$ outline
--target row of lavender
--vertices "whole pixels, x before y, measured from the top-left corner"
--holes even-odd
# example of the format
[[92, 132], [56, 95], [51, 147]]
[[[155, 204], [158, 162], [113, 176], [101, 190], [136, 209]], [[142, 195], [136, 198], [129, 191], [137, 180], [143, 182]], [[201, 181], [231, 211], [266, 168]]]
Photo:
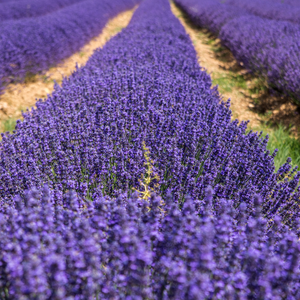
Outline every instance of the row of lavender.
[[293, 6], [295, 7], [300, 6], [300, 1], [298, 0], [273, 0], [273, 3], [282, 3]]
[[10, 20], [1, 23], [0, 36], [0, 90], [4, 87], [4, 83], [19, 78], [24, 78], [28, 72], [35, 73], [42, 71], [59, 62], [80, 49], [89, 40], [101, 32], [108, 19], [125, 10], [131, 8], [140, 1], [137, 0], [86, 0], [69, 6], [46, 15], [38, 17], [15, 20]]
[[0, 3], [15, 2], [19, 2], [24, 0], [0, 0]]
[[[211, 89], [211, 78], [200, 70], [192, 44], [179, 22], [172, 14], [167, 0], [145, 0], [136, 11], [129, 26], [93, 55], [85, 67], [77, 71], [45, 101], [38, 101], [37, 108], [25, 113], [23, 122], [18, 122], [14, 134], [3, 134], [0, 155], [0, 193], [1, 203], [0, 226], [0, 299], [287, 299], [299, 299], [299, 266], [300, 250], [298, 240], [300, 191], [297, 187], [300, 174], [287, 163], [275, 174], [273, 156], [266, 149], [267, 140], [252, 132], [245, 134], [247, 123], [231, 122], [229, 103], [221, 103], [216, 89]], [[154, 189], [159, 196], [146, 197], [148, 188]], [[132, 195], [133, 188], [140, 190]]]
[[19, 19], [23, 18], [34, 17], [50, 13], [70, 5], [83, 1], [84, 0], [46, 0], [42, 1], [38, 0], [28, 0], [26, 1], [13, 1], [2, 3], [0, 1], [0, 23], [7, 20], [14, 19]]
[[300, 1], [298, 1], [298, 6], [290, 5], [287, 1], [274, 2], [274, 0], [262, 0], [264, 1], [254, 0], [250, 1], [244, 0], [224, 0], [226, 1], [218, 0], [221, 2], [239, 7], [255, 15], [265, 18], [275, 20], [288, 21], [294, 23], [300, 23]]
[[259, 197], [252, 199], [256, 210], [251, 214], [247, 214], [247, 206], [244, 202], [237, 210], [230, 199], [214, 200], [212, 190], [208, 188], [204, 199], [196, 200], [186, 197], [181, 209], [169, 194], [164, 199], [153, 195], [147, 202], [134, 194], [130, 197], [121, 193], [115, 200], [97, 193], [93, 197], [93, 202], [84, 202], [71, 191], [59, 200], [61, 205], [57, 205], [48, 188], [44, 187], [42, 191], [33, 190], [27, 193], [24, 198], [15, 198], [15, 207], [10, 207], [0, 214], [0, 271], [0, 297], [4, 300], [27, 299], [54, 300], [76, 299], [80, 300], [111, 299], [159, 300], [166, 299], [198, 300], [215, 299], [262, 299], [266, 300], [299, 299], [299, 263], [300, 251], [298, 238], [282, 226], [280, 218], [275, 218], [273, 225], [268, 224], [260, 209], [261, 202]]
[[[174, 0], [192, 19], [197, 25], [207, 28], [219, 36], [221, 40], [232, 52], [238, 61], [243, 62], [246, 67], [254, 72], [256, 72], [267, 79], [271, 87], [282, 91], [290, 96], [300, 106], [300, 37], [300, 25], [285, 21], [272, 20], [253, 15], [250, 12], [243, 8], [214, 0]], [[262, 6], [260, 5], [257, 10]]]

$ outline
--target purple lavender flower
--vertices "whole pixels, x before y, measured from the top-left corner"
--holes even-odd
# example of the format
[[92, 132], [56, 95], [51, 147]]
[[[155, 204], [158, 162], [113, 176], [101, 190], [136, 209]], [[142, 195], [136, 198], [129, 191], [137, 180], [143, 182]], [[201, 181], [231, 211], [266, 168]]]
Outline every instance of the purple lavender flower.
[[218, 35], [224, 45], [230, 49], [237, 60], [243, 63], [246, 68], [266, 79], [271, 87], [281, 91], [290, 97], [293, 102], [300, 106], [300, 91], [299, 80], [300, 76], [299, 65], [299, 51], [300, 47], [299, 40], [300, 31], [299, 6], [293, 6], [286, 3], [274, 3], [274, 1], [266, 0], [261, 1], [231, 0], [222, 1], [216, 0], [176, 0], [175, 2], [182, 8], [197, 25], [207, 28], [214, 33]]
[[[109, 19], [122, 11], [133, 7], [139, 1], [133, 0], [117, 0], [113, 1], [101, 0], [67, 0], [41, 1], [31, 0], [29, 1], [7, 2], [0, 5], [0, 22], [1, 26], [0, 35], [0, 90], [4, 88], [3, 84], [14, 80], [23, 79], [28, 72], [35, 73], [42, 71], [59, 62], [80, 49], [85, 43], [98, 34], [99, 34]], [[31, 7], [30, 12], [27, 13], [29, 5]]]
[[[230, 102], [222, 103], [215, 87], [211, 89], [211, 78], [199, 68], [192, 44], [178, 20], [172, 14], [167, 0], [145, 0], [137, 10], [129, 26], [109, 42], [102, 50], [96, 51], [84, 68], [79, 69], [44, 101], [38, 101], [37, 108], [25, 113], [23, 122], [19, 121], [14, 134], [4, 134], [0, 146], [0, 296], [4, 300], [19, 299], [232, 299], [299, 299], [299, 205], [298, 175], [291, 169], [290, 160], [275, 174], [274, 157], [266, 149], [267, 140], [254, 132], [246, 133], [247, 122], [231, 121]], [[140, 189], [152, 172], [156, 174], [157, 182], [147, 181], [156, 192], [142, 200]], [[145, 145], [149, 151], [146, 158], [143, 150]], [[150, 161], [152, 170], [149, 174], [147, 165]]]

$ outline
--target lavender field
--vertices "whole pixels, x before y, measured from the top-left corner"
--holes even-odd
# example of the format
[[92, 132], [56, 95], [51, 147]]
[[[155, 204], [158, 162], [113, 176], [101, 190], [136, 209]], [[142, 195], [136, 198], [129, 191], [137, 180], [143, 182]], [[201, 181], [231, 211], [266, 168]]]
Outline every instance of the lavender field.
[[291, 100], [300, 106], [300, 32], [299, 15], [298, 11], [300, 6], [295, 6], [288, 4], [280, 4], [270, 0], [264, 0], [262, 5], [258, 5], [258, 1], [234, 0], [221, 1], [217, 0], [174, 0], [191, 18], [197, 25], [208, 28], [210, 31], [214, 32], [231, 51], [238, 61], [242, 62], [247, 68], [264, 77], [269, 82], [270, 86], [283, 92], [290, 96]]
[[[23, 79], [29, 73], [36, 73], [50, 67], [52, 65], [59, 62], [81, 48], [85, 43], [102, 30], [109, 18], [126, 9], [133, 7], [139, 1], [135, 0], [90, 0], [80, 1], [76, 0], [73, 4], [44, 15], [41, 10], [36, 18], [21, 18], [14, 20], [13, 16], [16, 11], [12, 10], [10, 18], [2, 18], [0, 14], [0, 24], [1, 28], [0, 37], [0, 92], [3, 87], [5, 82], [10, 82], [17, 79]], [[36, 4], [35, 0], [30, 1]], [[23, 4], [23, 0], [19, 1]]]
[[[13, 131], [1, 134], [0, 149], [0, 300], [108, 300], [215, 299], [275, 299], [300, 300], [300, 175], [290, 158], [277, 170], [274, 163], [278, 150], [268, 151], [268, 136], [247, 129], [248, 121], [233, 120], [229, 100], [225, 100], [205, 69], [201, 67], [192, 41], [180, 22], [172, 12], [168, 0], [118, 0], [46, 1], [41, 9], [39, 2], [31, 0], [34, 10], [30, 15], [12, 13], [8, 20], [0, 21], [0, 70], [3, 93], [8, 84], [34, 73], [41, 72], [75, 52], [102, 30], [109, 19], [121, 12], [137, 6], [129, 25], [92, 54], [85, 66], [79, 67], [44, 99], [39, 99], [34, 107], [25, 112]], [[217, 33], [227, 46], [240, 45], [231, 52], [248, 67], [267, 77], [271, 84], [294, 101], [300, 101], [296, 60], [299, 53], [290, 51], [290, 58], [283, 67], [272, 40], [275, 35], [279, 46], [296, 42], [297, 24], [267, 10], [267, 3], [259, 13], [239, 0], [222, 3], [205, 0], [175, 0], [192, 21]], [[250, 37], [261, 41], [263, 35], [265, 49], [252, 39], [251, 46], [261, 48], [268, 58], [254, 55], [255, 51], [242, 43], [250, 42]], [[0, 7], [12, 7], [23, 0], [16, 1], [0, 0]], [[284, 7], [288, 8], [297, 6], [297, 1], [291, 0]], [[244, 20], [239, 27], [235, 25], [239, 17]], [[266, 22], [277, 23], [275, 27], [265, 26]], [[273, 1], [274, 7], [282, 5], [279, 1]], [[249, 30], [258, 30], [256, 35]]]

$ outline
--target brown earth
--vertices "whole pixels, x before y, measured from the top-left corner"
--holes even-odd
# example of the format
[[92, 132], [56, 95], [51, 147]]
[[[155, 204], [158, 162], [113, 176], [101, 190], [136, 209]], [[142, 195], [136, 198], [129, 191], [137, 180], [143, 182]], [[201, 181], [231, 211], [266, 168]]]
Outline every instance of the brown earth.
[[54, 81], [60, 84], [63, 78], [72, 74], [75, 70], [76, 63], [80, 66], [85, 65], [89, 58], [97, 48], [102, 48], [106, 43], [110, 39], [128, 25], [136, 8], [122, 13], [109, 21], [106, 26], [100, 34], [94, 38], [79, 51], [63, 61], [55, 67], [51, 68], [42, 75], [36, 75], [30, 78], [26, 78], [24, 83], [10, 84], [5, 91], [0, 97], [0, 132], [3, 132], [6, 128], [5, 123], [22, 117], [21, 111], [33, 106], [39, 98], [45, 98], [53, 91]]
[[196, 26], [190, 22], [186, 14], [172, 2], [171, 7], [172, 11], [182, 24], [192, 40], [197, 53], [200, 66], [208, 72], [211, 76], [214, 84], [218, 84], [220, 92], [224, 100], [231, 99], [231, 109], [233, 113], [233, 118], [237, 118], [239, 121], [246, 120], [250, 120], [250, 127], [257, 128], [266, 123], [275, 125], [282, 124], [288, 127], [292, 127], [290, 132], [298, 137], [300, 128], [300, 119], [299, 108], [287, 97], [270, 90], [266, 82], [254, 75], [249, 73], [246, 69], [235, 60], [229, 49], [223, 47], [220, 40], [206, 29]]

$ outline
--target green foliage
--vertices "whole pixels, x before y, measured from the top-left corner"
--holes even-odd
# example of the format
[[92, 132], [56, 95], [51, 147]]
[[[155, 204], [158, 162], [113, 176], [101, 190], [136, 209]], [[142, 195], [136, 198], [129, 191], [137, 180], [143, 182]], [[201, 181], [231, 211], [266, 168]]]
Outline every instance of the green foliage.
[[292, 165], [295, 166], [297, 165], [300, 166], [300, 141], [294, 137], [290, 135], [290, 130], [285, 128], [283, 125], [279, 125], [278, 128], [274, 129], [266, 125], [263, 125], [259, 128], [254, 128], [254, 130], [263, 131], [263, 136], [269, 135], [269, 140], [267, 148], [272, 152], [276, 149], [278, 149], [278, 152], [275, 158], [275, 163], [276, 171], [283, 164], [285, 163], [287, 158], [290, 157], [292, 160]]
[[217, 76], [213, 79], [213, 84], [216, 85], [218, 85], [219, 91], [222, 93], [227, 92], [231, 92], [235, 85], [232, 81], [230, 77], [224, 76], [218, 76], [218, 74], [214, 74]]
[[223, 75], [219, 73], [215, 73], [214, 75], [213, 84], [219, 86], [219, 89], [221, 93], [228, 92], [233, 92], [231, 91], [237, 88], [247, 89], [247, 83], [244, 77], [241, 75], [236, 74], [232, 72], [231, 72], [227, 75]]
[[[153, 165], [154, 163], [152, 159], [151, 161], [150, 155], [150, 151], [148, 147], [146, 145], [144, 141], [143, 144], [144, 157], [146, 161], [144, 164], [146, 168], [145, 173], [146, 174], [142, 174], [142, 179], [139, 180], [140, 185], [142, 189], [143, 190], [141, 190], [134, 188], [132, 189], [139, 193], [141, 198], [147, 201], [148, 201], [151, 196], [152, 193], [155, 192], [155, 188], [158, 190], [159, 186], [157, 182], [159, 182], [159, 176], [155, 173], [153, 169], [154, 169]], [[154, 183], [154, 188], [150, 186], [153, 181], [156, 181], [155, 185]]]
[[[226, 48], [220, 45], [216, 45], [218, 46], [213, 46], [212, 49], [216, 54], [221, 53], [225, 50], [226, 50]], [[209, 45], [209, 42], [208, 43]]]
[[122, 31], [124, 27], [122, 26], [118, 26], [120, 27], [116, 27], [114, 31], [116, 33], [118, 33]]
[[16, 119], [12, 118], [10, 118], [2, 122], [3, 133], [4, 132], [11, 132], [15, 129], [16, 123]]

